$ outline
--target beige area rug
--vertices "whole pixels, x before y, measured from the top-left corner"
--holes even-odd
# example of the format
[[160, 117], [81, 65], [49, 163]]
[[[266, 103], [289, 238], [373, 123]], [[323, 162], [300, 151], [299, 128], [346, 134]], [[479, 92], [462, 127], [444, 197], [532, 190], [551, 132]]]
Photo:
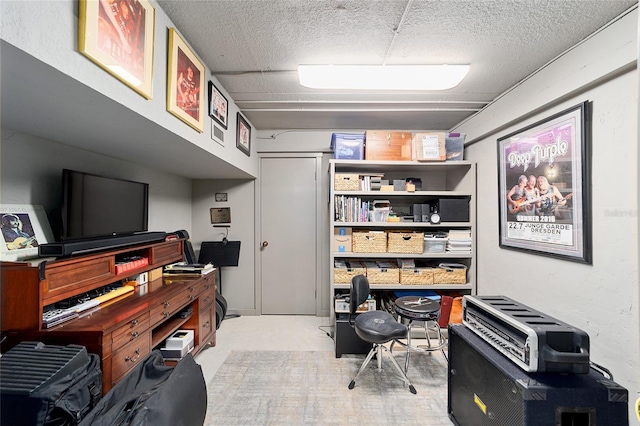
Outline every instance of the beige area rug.
[[[363, 361], [365, 355], [344, 355], [338, 359], [333, 352], [288, 351], [233, 351], [228, 356], [208, 385], [208, 407], [205, 425], [418, 425], [452, 425], [447, 415], [447, 365], [441, 353], [413, 353], [408, 375], [418, 393], [412, 395], [388, 359], [383, 360], [383, 370], [378, 370], [374, 359], [360, 377], [354, 389], [349, 390], [348, 385]], [[403, 365], [405, 352], [398, 351], [395, 356], [399, 363]]]

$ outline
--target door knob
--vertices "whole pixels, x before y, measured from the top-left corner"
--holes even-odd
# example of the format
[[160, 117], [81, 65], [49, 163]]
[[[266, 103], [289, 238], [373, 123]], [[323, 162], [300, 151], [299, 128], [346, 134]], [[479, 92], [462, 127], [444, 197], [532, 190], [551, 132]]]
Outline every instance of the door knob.
[[268, 241], [263, 241], [262, 243], [262, 247], [267, 247], [269, 245]]

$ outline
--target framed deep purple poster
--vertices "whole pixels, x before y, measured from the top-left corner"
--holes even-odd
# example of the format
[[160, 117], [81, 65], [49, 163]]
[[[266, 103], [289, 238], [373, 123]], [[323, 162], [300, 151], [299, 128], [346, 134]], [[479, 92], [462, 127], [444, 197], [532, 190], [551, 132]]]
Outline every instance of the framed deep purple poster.
[[508, 135], [498, 139], [499, 233], [499, 247], [524, 251], [588, 264], [592, 264], [591, 235], [590, 161], [590, 102], [584, 102]]

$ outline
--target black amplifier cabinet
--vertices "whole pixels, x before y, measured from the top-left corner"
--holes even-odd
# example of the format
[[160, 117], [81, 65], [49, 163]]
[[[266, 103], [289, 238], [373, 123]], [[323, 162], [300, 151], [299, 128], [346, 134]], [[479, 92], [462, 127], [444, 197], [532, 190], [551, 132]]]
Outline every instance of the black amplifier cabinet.
[[340, 358], [344, 354], [368, 354], [372, 347], [372, 344], [364, 341], [357, 335], [349, 323], [348, 318], [349, 314], [336, 314], [335, 327], [335, 334], [334, 338], [335, 344], [335, 354], [336, 358]]
[[563, 426], [628, 425], [628, 391], [592, 368], [588, 374], [541, 373], [528, 373], [524, 371], [462, 324], [450, 324], [449, 329], [448, 415], [457, 426], [504, 425]]

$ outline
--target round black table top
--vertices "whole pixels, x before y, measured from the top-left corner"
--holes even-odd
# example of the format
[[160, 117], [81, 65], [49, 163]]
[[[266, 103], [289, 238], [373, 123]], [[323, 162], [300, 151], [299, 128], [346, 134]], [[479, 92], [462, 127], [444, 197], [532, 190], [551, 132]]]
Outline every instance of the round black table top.
[[439, 314], [440, 306], [439, 302], [425, 297], [415, 296], [404, 296], [395, 300], [396, 312], [400, 315], [408, 313], [410, 317], [428, 317]]

